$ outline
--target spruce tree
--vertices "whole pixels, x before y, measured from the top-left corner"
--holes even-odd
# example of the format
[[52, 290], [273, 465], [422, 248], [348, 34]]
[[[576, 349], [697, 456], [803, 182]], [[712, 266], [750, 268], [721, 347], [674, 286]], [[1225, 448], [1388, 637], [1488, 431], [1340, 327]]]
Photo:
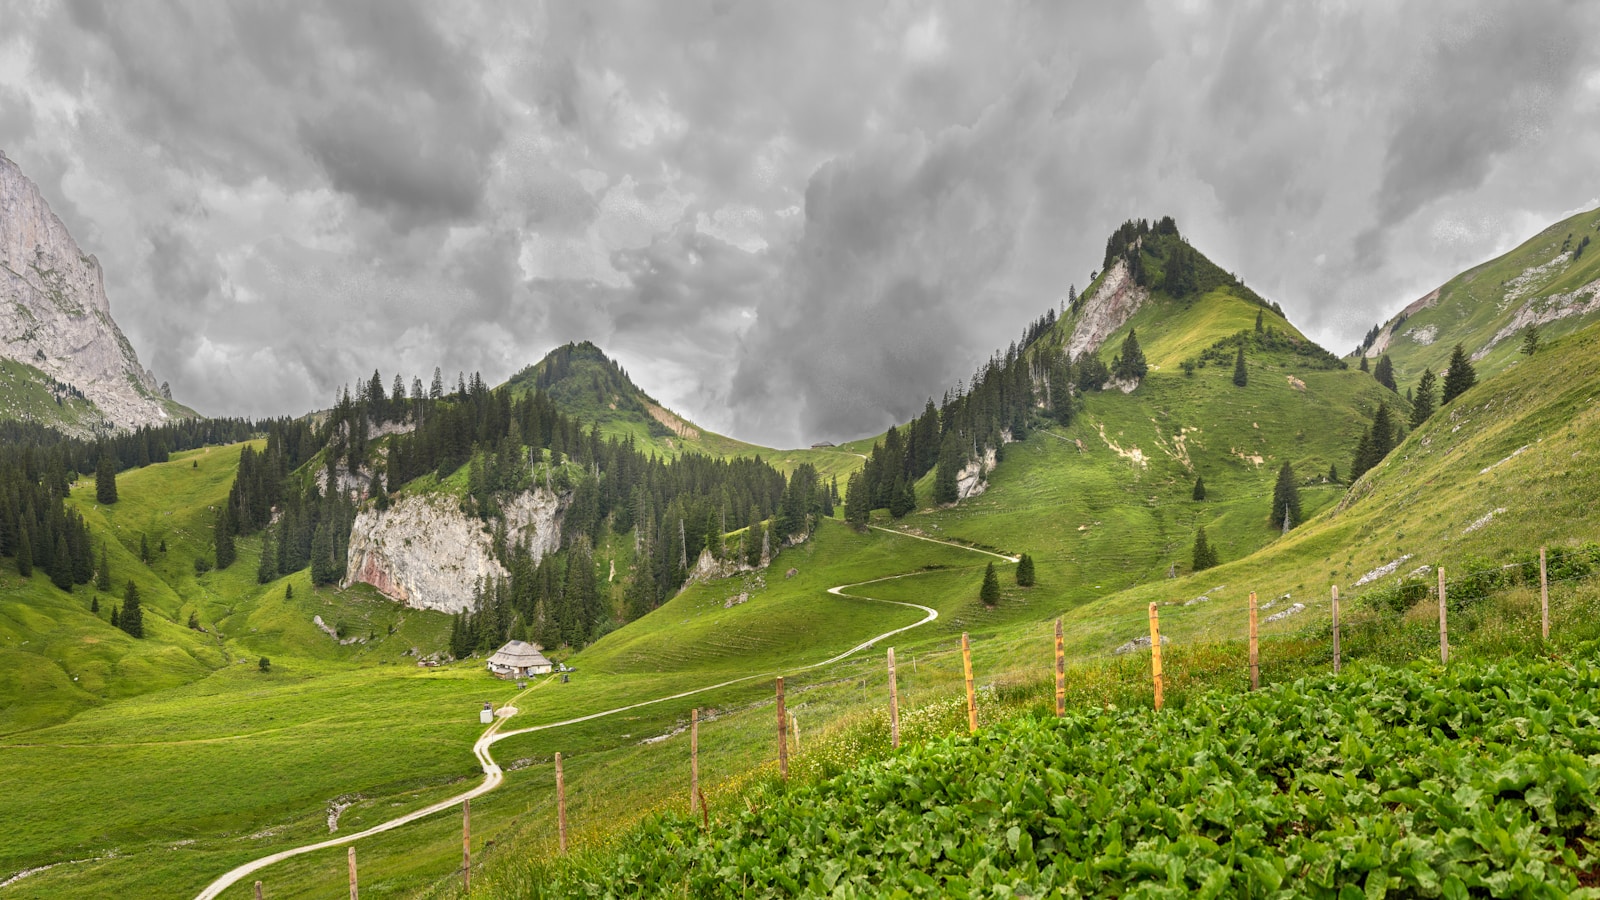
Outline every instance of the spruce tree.
[[142, 638], [144, 634], [142, 619], [142, 608], [138, 590], [136, 584], [130, 579], [125, 590], [125, 596], [118, 625], [121, 629], [131, 636], [137, 638]]
[[1453, 349], [1448, 370], [1445, 375], [1442, 395], [1440, 405], [1443, 406], [1473, 387], [1476, 382], [1475, 371], [1462, 345], [1458, 343]]
[[1362, 352], [1359, 364], [1359, 371], [1369, 374], [1370, 370], [1368, 359], [1364, 352]]
[[258, 583], [265, 584], [275, 579], [278, 575], [277, 566], [277, 553], [274, 544], [273, 528], [264, 529], [262, 547], [257, 575]]
[[1392, 391], [1399, 393], [1393, 373], [1393, 365], [1388, 355], [1382, 354], [1372, 373], [1375, 380]]
[[1371, 428], [1367, 426], [1359, 440], [1350, 465], [1350, 478], [1352, 484], [1370, 469], [1374, 465]]
[[110, 625], [115, 628], [120, 628], [120, 607], [116, 605], [113, 605], [110, 618]]
[[1192, 493], [1192, 499], [1196, 501], [1202, 501], [1206, 499], [1206, 488], [1203, 481], [1203, 477], [1197, 476]]
[[1255, 325], [1254, 329], [1256, 333], [1262, 333], [1264, 330], [1264, 310], [1258, 310], [1255, 321]]
[[1274, 527], [1281, 526], [1285, 532], [1298, 525], [1301, 518], [1301, 504], [1291, 464], [1286, 460], [1280, 468], [1275, 486], [1272, 511], [1272, 520]]
[[141, 562], [148, 564], [151, 560], [150, 550], [146, 536], [142, 533], [141, 535], [139, 553]]
[[1218, 564], [1217, 552], [1208, 543], [1205, 529], [1203, 525], [1198, 528], [1192, 550], [1192, 568], [1195, 573], [1211, 568]]
[[847, 482], [847, 491], [845, 499], [845, 518], [847, 523], [860, 530], [864, 530], [870, 517], [868, 490], [861, 471], [857, 470], [850, 475]]
[[1246, 368], [1244, 348], [1242, 343], [1237, 352], [1232, 381], [1237, 387], [1243, 387], [1247, 385], [1248, 381], [1248, 377]]
[[1016, 583], [1022, 587], [1032, 587], [1035, 583], [1035, 567], [1031, 555], [1025, 553], [1020, 555], [1015, 572]]
[[1410, 420], [1410, 427], [1414, 430], [1434, 414], [1436, 395], [1436, 377], [1431, 370], [1425, 370], [1417, 385], [1413, 401], [1413, 408]]
[[1339, 483], [1339, 474], [1335, 464], [1330, 464], [1330, 466], [1327, 477], [1330, 483]]
[[107, 505], [116, 503], [118, 498], [117, 491], [115, 466], [109, 453], [101, 452], [96, 471], [96, 497], [99, 504]]
[[15, 560], [19, 574], [25, 579], [31, 577], [33, 569], [33, 561], [30, 536], [28, 527], [22, 527], [19, 532], [18, 545]]
[[1374, 417], [1371, 429], [1372, 461], [1373, 466], [1382, 461], [1397, 444], [1396, 428], [1385, 401], [1380, 403]]
[[1521, 347], [1521, 354], [1530, 356], [1537, 352], [1541, 346], [1537, 325], [1530, 324], [1524, 328], [1524, 335]]
[[49, 572], [52, 582], [57, 588], [70, 593], [72, 589], [72, 567], [68, 547], [68, 542], [64, 539], [59, 539], [56, 543], [56, 558]]
[[96, 614], [100, 611], [98, 594], [97, 594], [92, 597], [90, 608], [90, 611]]
[[217, 514], [214, 526], [214, 537], [216, 564], [216, 568], [220, 570], [228, 568], [236, 558], [236, 551], [233, 532], [225, 508]]
[[1000, 600], [1000, 588], [995, 568], [993, 563], [988, 563], [980, 591], [980, 600], [987, 606], [993, 607]]
[[1113, 365], [1112, 375], [1120, 381], [1136, 381], [1141, 379], [1147, 374], [1148, 365], [1137, 338], [1135, 330], [1130, 329], [1128, 336], [1124, 340], [1121, 351]]

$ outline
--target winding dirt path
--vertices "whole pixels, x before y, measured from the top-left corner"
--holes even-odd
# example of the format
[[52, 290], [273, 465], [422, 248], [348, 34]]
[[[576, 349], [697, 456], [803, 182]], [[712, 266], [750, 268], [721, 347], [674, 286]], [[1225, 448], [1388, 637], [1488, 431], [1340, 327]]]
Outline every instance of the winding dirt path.
[[[738, 678], [686, 691], [551, 723], [504, 731], [500, 729], [509, 718], [497, 718], [475, 742], [472, 749], [484, 773], [484, 780], [475, 788], [361, 831], [273, 853], [232, 869], [212, 882], [196, 896], [196, 900], [215, 900], [223, 891], [252, 874], [277, 862], [308, 853], [352, 843], [458, 807], [462, 802], [495, 790], [504, 780], [503, 771], [489, 752], [495, 743], [509, 737], [582, 723], [652, 705], [684, 698], [753, 680], [773, 677], [780, 673], [768, 672]], [[850, 588], [923, 574], [917, 571], [836, 586], [828, 589], [829, 594], [917, 609], [926, 614], [919, 621], [877, 635], [841, 653], [790, 671], [804, 671], [832, 664], [872, 647], [885, 639], [935, 621], [939, 615], [936, 609], [918, 604], [845, 593]], [[1014, 562], [1016, 558], [990, 551], [877, 526], [868, 526], [885, 533], [941, 544]], [[516, 695], [509, 703], [514, 704], [529, 693], [548, 683], [547, 679]]]

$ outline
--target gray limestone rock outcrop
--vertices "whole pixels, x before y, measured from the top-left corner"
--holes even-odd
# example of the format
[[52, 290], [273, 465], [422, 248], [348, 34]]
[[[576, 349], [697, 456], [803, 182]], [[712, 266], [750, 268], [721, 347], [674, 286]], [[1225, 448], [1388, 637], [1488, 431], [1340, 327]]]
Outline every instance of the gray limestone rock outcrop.
[[[493, 557], [491, 530], [480, 520], [463, 513], [456, 499], [443, 495], [414, 495], [397, 498], [385, 511], [368, 504], [358, 514], [352, 529], [347, 560], [345, 587], [358, 582], [370, 584], [381, 593], [409, 607], [454, 613], [471, 609], [479, 583], [509, 574]], [[569, 499], [542, 488], [518, 494], [503, 503], [509, 544], [526, 544], [534, 561], [560, 549], [562, 524]]]
[[1097, 351], [1108, 337], [1130, 319], [1149, 298], [1149, 291], [1136, 284], [1125, 262], [1119, 258], [1104, 275], [1094, 293], [1082, 301], [1082, 307], [1065, 348], [1070, 358], [1076, 360], [1085, 354]]
[[111, 317], [99, 262], [79, 248], [61, 220], [53, 213], [35, 185], [16, 164], [0, 153], [0, 355], [26, 364], [78, 389], [96, 406], [110, 427], [127, 428], [160, 423], [185, 411], [164, 398], [153, 374], [141, 367], [132, 346]]

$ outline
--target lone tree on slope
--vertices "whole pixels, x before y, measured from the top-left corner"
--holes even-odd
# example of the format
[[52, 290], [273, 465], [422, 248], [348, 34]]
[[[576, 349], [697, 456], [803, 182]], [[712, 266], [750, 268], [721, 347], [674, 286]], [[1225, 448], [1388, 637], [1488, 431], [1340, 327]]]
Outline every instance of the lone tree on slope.
[[1035, 583], [1035, 569], [1031, 555], [1025, 553], [1020, 555], [1015, 574], [1017, 585], [1023, 587], [1032, 587]]
[[1449, 367], [1444, 379], [1443, 391], [1440, 406], [1445, 405], [1474, 386], [1476, 382], [1475, 371], [1462, 345], [1458, 343], [1453, 349], [1449, 363]]
[[1416, 429], [1433, 414], [1436, 402], [1436, 391], [1437, 379], [1433, 372], [1425, 369], [1418, 383], [1413, 400], [1413, 407], [1410, 423], [1412, 430]]
[[1122, 381], [1138, 381], [1147, 374], [1148, 365], [1137, 338], [1135, 330], [1131, 329], [1124, 341], [1119, 355], [1113, 367], [1113, 376]]
[[988, 563], [980, 592], [980, 598], [985, 606], [993, 606], [1000, 600], [1000, 588], [995, 568], [993, 563]]
[[1208, 543], [1204, 526], [1200, 526], [1197, 532], [1192, 553], [1192, 565], [1193, 571], [1198, 572], [1216, 566], [1218, 562], [1216, 551]]
[[1244, 346], [1241, 344], [1238, 350], [1235, 363], [1233, 375], [1233, 383], [1239, 387], [1247, 386], [1248, 378], [1245, 362]]
[[1285, 461], [1279, 471], [1274, 492], [1272, 512], [1272, 520], [1275, 525], [1281, 522], [1284, 533], [1299, 524], [1301, 516], [1301, 504], [1292, 468], [1289, 462]]
[[1206, 488], [1203, 481], [1203, 477], [1197, 476], [1192, 493], [1192, 499], [1196, 501], [1202, 501], [1206, 499]]

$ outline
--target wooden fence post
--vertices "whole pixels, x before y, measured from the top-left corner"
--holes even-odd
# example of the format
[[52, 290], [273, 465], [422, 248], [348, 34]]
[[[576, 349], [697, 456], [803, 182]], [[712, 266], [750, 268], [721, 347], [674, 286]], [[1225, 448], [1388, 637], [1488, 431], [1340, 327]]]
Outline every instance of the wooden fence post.
[[1260, 686], [1259, 669], [1257, 592], [1252, 591], [1249, 595], [1248, 611], [1249, 615], [1248, 640], [1248, 657], [1250, 680], [1250, 691], [1258, 691]]
[[470, 868], [471, 864], [470, 849], [470, 798], [463, 800], [463, 868], [462, 873], [464, 894], [470, 896]]
[[975, 734], [978, 727], [977, 709], [975, 699], [970, 650], [969, 635], [964, 632], [961, 638], [961, 645], [969, 721], [969, 734]]
[[788, 725], [784, 697], [784, 680], [782, 676], [778, 676], [776, 680], [776, 700], [778, 751], [781, 778], [786, 780], [788, 771], [787, 731]]
[[1447, 595], [1445, 569], [1441, 566], [1437, 568], [1438, 588], [1439, 620], [1440, 649], [1441, 663], [1447, 665], [1449, 660], [1449, 649], [1447, 633]]
[[1549, 613], [1547, 566], [1547, 555], [1545, 547], [1540, 547], [1540, 580], [1542, 638], [1548, 642], [1550, 628]]
[[358, 887], [356, 853], [355, 848], [352, 844], [348, 849], [347, 857], [348, 861], [349, 884], [351, 900], [358, 900]]
[[1163, 704], [1163, 682], [1161, 660], [1161, 644], [1159, 630], [1157, 603], [1152, 601], [1149, 605], [1149, 614], [1152, 655], [1152, 673], [1154, 689], [1154, 708], [1159, 711]]
[[556, 752], [554, 758], [558, 811], [558, 839], [560, 854], [565, 855], [567, 851], [567, 821], [562, 756], [560, 752]]
[[897, 682], [894, 647], [889, 647], [887, 651], [887, 666], [889, 685], [891, 738], [891, 747], [897, 750], [900, 745]]
[[1062, 618], [1058, 617], [1055, 623], [1055, 668], [1056, 690], [1056, 717], [1063, 717], [1065, 713], [1065, 674], [1064, 651], [1064, 639]]
[[1339, 606], [1339, 589], [1335, 584], [1331, 590], [1332, 628], [1333, 670], [1335, 675], [1339, 674], [1341, 669], [1340, 625]]
[[254, 885], [254, 890], [255, 900], [263, 900], [263, 889], [261, 881], [257, 880]]
[[690, 761], [690, 810], [691, 816], [695, 810], [696, 798], [699, 791], [698, 764], [698, 708], [693, 708], [691, 714], [690, 739], [691, 756]]

